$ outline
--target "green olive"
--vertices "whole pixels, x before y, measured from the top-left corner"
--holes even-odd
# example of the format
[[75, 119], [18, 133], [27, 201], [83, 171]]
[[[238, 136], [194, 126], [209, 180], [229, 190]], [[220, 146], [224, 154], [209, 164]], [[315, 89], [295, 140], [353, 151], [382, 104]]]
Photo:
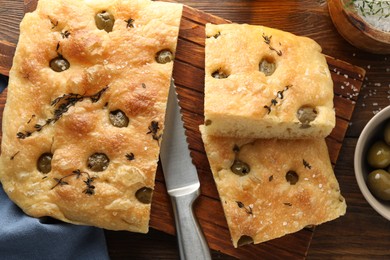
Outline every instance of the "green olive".
[[153, 190], [151, 188], [147, 187], [143, 187], [138, 190], [137, 191], [135, 195], [136, 197], [141, 203], [146, 204], [150, 204], [152, 200], [152, 196]]
[[59, 56], [51, 60], [49, 65], [52, 70], [57, 72], [61, 72], [66, 70], [69, 69], [70, 65], [70, 64], [65, 58], [60, 55]]
[[114, 110], [116, 111], [111, 111], [109, 115], [109, 118], [112, 125], [120, 128], [123, 127], [127, 127], [129, 123], [129, 119], [123, 111], [119, 110]]
[[367, 160], [370, 166], [374, 167], [375, 168], [385, 168], [390, 165], [390, 146], [387, 145], [384, 141], [380, 140], [374, 143], [369, 149], [367, 155]]
[[212, 73], [212, 77], [216, 78], [217, 79], [223, 79], [228, 77], [228, 75], [224, 72], [220, 70], [218, 70]]
[[259, 66], [259, 70], [265, 74], [267, 76], [269, 76], [273, 74], [276, 69], [276, 66], [274, 62], [270, 62], [266, 59], [264, 59], [260, 62]]
[[114, 16], [110, 13], [106, 11], [102, 11], [102, 12], [96, 14], [95, 17], [95, 21], [97, 28], [101, 30], [105, 30], [106, 32], [110, 32], [114, 29], [113, 28], [115, 21]]
[[295, 185], [298, 182], [299, 178], [298, 174], [294, 171], [288, 171], [286, 174], [285, 179], [286, 177], [287, 183], [288, 181], [291, 185]]
[[367, 183], [368, 187], [373, 194], [375, 196], [380, 199], [388, 201], [390, 201], [390, 173], [384, 170], [380, 169], [372, 171], [368, 176], [367, 181]]
[[250, 166], [246, 163], [236, 159], [237, 160], [234, 160], [232, 167], [231, 165], [231, 170], [233, 173], [238, 175], [241, 176], [247, 175], [250, 171]]
[[248, 244], [250, 244], [254, 242], [252, 237], [246, 235], [242, 235], [238, 241], [237, 244], [237, 246], [242, 246]]
[[93, 153], [88, 159], [87, 164], [88, 168], [92, 170], [92, 171], [99, 172], [104, 171], [108, 166], [109, 162], [109, 158], [103, 153]]
[[173, 61], [174, 57], [173, 53], [169, 50], [163, 50], [159, 52], [158, 52], [155, 57], [157, 62], [161, 64], [165, 64], [170, 62]]
[[310, 127], [310, 123], [315, 120], [317, 116], [317, 112], [314, 108], [307, 106], [303, 106], [297, 110], [297, 117], [298, 119], [301, 123], [301, 128], [308, 128]]
[[54, 154], [48, 153], [43, 153], [39, 158], [37, 162], [37, 169], [42, 173], [46, 174], [50, 172], [51, 170], [51, 163], [53, 155]]
[[390, 146], [390, 120], [386, 123], [384, 131], [384, 139], [388, 146], [389, 144]]

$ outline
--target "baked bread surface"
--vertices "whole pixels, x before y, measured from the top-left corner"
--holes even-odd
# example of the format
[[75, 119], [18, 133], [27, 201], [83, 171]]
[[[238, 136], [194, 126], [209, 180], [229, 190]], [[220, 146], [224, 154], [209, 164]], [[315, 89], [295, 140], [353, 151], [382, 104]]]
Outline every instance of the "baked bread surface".
[[[0, 160], [0, 179], [4, 189], [11, 199], [28, 214], [35, 217], [49, 216], [71, 223], [89, 225], [115, 230], [126, 230], [147, 233], [151, 206], [150, 202], [158, 160], [160, 139], [163, 129], [167, 96], [172, 74], [173, 62], [160, 63], [155, 60], [160, 51], [165, 50], [175, 53], [182, 10], [182, 5], [144, 0], [101, 0], [97, 1], [81, 0], [40, 0], [36, 11], [26, 14], [21, 24], [21, 32], [10, 75], [7, 101], [3, 116], [2, 154]], [[98, 28], [95, 18], [96, 14], [108, 12], [115, 20], [111, 29]], [[59, 72], [53, 70], [50, 63], [54, 58], [66, 59], [71, 66]], [[42, 168], [39, 164], [41, 155], [51, 157], [51, 162]], [[127, 117], [127, 125], [122, 121]]]
[[220, 25], [206, 24], [205, 73], [205, 121], [207, 133], [212, 135], [251, 138], [301, 138], [324, 137], [330, 134], [335, 125], [335, 112], [333, 106], [333, 84], [325, 57], [321, 52], [321, 47], [314, 41], [306, 37], [297, 36], [287, 32], [262, 26], [242, 24], [224, 24]]
[[[317, 225], [337, 218], [346, 213], [346, 203], [340, 192], [339, 186], [332, 169], [325, 140], [321, 139], [306, 140], [256, 139], [243, 139], [212, 136], [205, 133], [205, 127], [201, 126], [202, 137], [213, 175], [219, 194], [233, 242], [235, 247], [248, 243], [259, 243], [286, 235], [300, 230], [309, 225]], [[246, 164], [247, 170], [242, 170], [239, 175], [233, 172], [232, 167], [238, 169], [238, 161]]]

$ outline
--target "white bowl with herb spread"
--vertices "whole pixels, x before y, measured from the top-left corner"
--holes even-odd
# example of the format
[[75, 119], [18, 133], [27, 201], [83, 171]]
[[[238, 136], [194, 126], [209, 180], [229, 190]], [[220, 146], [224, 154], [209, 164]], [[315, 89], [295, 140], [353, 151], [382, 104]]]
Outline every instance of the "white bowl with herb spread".
[[339, 33], [349, 42], [356, 47], [369, 52], [381, 54], [390, 54], [390, 1], [384, 0], [328, 0], [328, 6], [330, 15], [333, 22]]

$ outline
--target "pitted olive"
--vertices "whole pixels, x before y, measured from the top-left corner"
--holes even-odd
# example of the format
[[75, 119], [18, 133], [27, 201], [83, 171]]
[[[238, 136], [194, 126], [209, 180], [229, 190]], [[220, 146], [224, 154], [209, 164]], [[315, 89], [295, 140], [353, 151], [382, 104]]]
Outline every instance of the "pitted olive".
[[266, 59], [264, 59], [260, 62], [259, 66], [259, 70], [265, 74], [267, 76], [269, 76], [273, 74], [276, 69], [276, 66], [274, 62], [271, 62]]
[[151, 188], [147, 187], [143, 187], [138, 190], [137, 191], [135, 195], [136, 197], [141, 203], [146, 204], [150, 204], [152, 200], [152, 196], [153, 190]]
[[106, 11], [102, 11], [102, 12], [96, 14], [95, 17], [95, 21], [97, 28], [101, 30], [105, 30], [107, 32], [111, 32], [113, 28], [115, 21], [114, 16], [110, 13]]
[[157, 62], [161, 64], [165, 64], [170, 62], [173, 61], [174, 57], [173, 53], [169, 50], [163, 50], [159, 52], [158, 52], [155, 57]]
[[93, 153], [88, 159], [87, 164], [88, 168], [92, 170], [92, 171], [99, 172], [103, 171], [108, 167], [109, 163], [109, 158], [103, 153]]
[[367, 155], [367, 160], [369, 164], [369, 165], [375, 168], [385, 168], [390, 165], [390, 146], [385, 143], [384, 141], [380, 140], [374, 143], [369, 149]]
[[46, 174], [50, 172], [51, 170], [51, 163], [53, 155], [54, 154], [48, 153], [43, 153], [39, 158], [37, 162], [37, 169], [42, 173]]
[[129, 119], [123, 111], [119, 110], [114, 110], [116, 111], [111, 111], [109, 115], [109, 118], [112, 125], [120, 128], [123, 127], [127, 127], [129, 123]]
[[317, 116], [317, 111], [313, 108], [308, 106], [304, 106], [300, 108], [299, 108], [297, 112], [297, 117], [298, 119], [301, 123], [301, 128], [308, 128], [310, 127], [310, 123], [315, 120]]
[[388, 201], [390, 201], [390, 173], [384, 170], [380, 169], [372, 171], [368, 176], [367, 181], [367, 183], [368, 187], [373, 194], [375, 196], [380, 199]]
[[242, 246], [248, 244], [250, 244], [254, 242], [252, 237], [246, 235], [242, 235], [238, 241], [237, 244], [237, 246]]
[[218, 79], [223, 79], [228, 77], [228, 75], [224, 72], [222, 70], [218, 70], [212, 73], [212, 77]]
[[250, 171], [250, 166], [246, 163], [236, 159], [235, 161], [234, 159], [233, 165], [231, 167], [231, 171], [235, 174], [241, 176], [247, 175]]
[[50, 64], [50, 67], [53, 71], [60, 72], [64, 71], [70, 68], [70, 64], [63, 56], [59, 55], [59, 56], [51, 60], [49, 66]]
[[286, 177], [287, 183], [288, 181], [291, 185], [295, 185], [298, 182], [299, 178], [298, 174], [294, 171], [288, 171], [286, 174], [285, 179]]

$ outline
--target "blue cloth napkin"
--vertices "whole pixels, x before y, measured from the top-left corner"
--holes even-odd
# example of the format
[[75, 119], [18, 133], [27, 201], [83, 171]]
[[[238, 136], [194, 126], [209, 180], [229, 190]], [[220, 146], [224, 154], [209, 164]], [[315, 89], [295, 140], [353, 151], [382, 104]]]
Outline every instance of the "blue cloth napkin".
[[92, 227], [73, 225], [54, 220], [45, 221], [27, 216], [20, 208], [10, 201], [0, 185], [0, 259], [20, 259], [59, 260], [63, 259], [104, 260], [109, 259], [104, 233], [102, 229]]

